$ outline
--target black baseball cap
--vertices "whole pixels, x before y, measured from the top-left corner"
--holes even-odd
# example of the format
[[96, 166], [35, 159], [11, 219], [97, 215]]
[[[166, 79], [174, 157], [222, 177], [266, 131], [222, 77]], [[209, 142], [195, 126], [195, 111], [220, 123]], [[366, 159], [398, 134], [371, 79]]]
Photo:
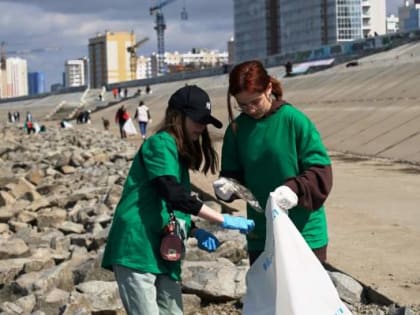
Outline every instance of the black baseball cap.
[[186, 85], [175, 92], [170, 98], [168, 104], [169, 108], [177, 110], [183, 113], [188, 117], [195, 122], [203, 124], [211, 124], [220, 129], [223, 125], [220, 121], [211, 115], [211, 104], [210, 99], [207, 93], [202, 89], [195, 85]]

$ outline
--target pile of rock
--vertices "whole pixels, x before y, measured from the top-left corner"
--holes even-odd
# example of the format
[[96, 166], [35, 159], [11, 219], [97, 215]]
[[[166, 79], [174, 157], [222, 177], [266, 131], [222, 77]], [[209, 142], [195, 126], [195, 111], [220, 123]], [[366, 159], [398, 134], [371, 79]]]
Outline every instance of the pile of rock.
[[[112, 273], [101, 268], [100, 263], [114, 208], [119, 199], [124, 181], [137, 148], [133, 145], [108, 134], [84, 127], [80, 129], [62, 129], [50, 128], [43, 134], [28, 135], [14, 126], [0, 126], [2, 141], [0, 145], [0, 314], [125, 314], [118, 293], [117, 286]], [[194, 240], [188, 240], [188, 253], [183, 266], [183, 284], [186, 314], [236, 314], [240, 305], [239, 301], [245, 292], [245, 276], [249, 267], [246, 254], [244, 236], [234, 231], [223, 231], [217, 227], [198, 220], [198, 225], [204, 226], [215, 233], [223, 243], [213, 255], [198, 249]], [[365, 290], [360, 283], [340, 273], [333, 273], [332, 276], [344, 301], [356, 312], [365, 297]], [[386, 310], [371, 314], [391, 314], [388, 306]], [[210, 303], [214, 306], [202, 307]], [[225, 311], [219, 312], [222, 307]]]

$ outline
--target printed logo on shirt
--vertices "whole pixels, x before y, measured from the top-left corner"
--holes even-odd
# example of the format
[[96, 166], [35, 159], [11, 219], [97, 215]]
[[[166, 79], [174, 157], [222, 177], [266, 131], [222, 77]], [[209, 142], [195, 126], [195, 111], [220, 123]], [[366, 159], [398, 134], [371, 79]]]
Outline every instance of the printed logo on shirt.
[[210, 102], [206, 102], [206, 108], [209, 110], [211, 110], [211, 103]]

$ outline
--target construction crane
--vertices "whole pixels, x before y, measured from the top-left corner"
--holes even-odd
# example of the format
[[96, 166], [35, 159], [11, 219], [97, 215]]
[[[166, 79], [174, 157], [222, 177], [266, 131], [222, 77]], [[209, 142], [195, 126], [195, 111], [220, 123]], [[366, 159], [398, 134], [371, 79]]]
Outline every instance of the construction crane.
[[0, 70], [5, 70], [6, 68], [6, 55], [4, 45], [5, 47], [5, 43], [3, 40], [0, 45]]
[[[164, 39], [164, 33], [166, 26], [164, 16], [162, 10], [163, 7], [177, 0], [165, 0], [161, 1], [159, 0], [158, 4], [150, 8], [150, 15], [155, 14], [155, 25], [154, 29], [156, 30], [157, 34], [157, 56], [158, 70], [158, 74], [164, 74], [165, 70], [164, 57], [165, 50]], [[188, 15], [185, 6], [185, 0], [184, 3], [183, 9], [181, 12], [181, 19], [184, 20], [188, 19]]]
[[130, 65], [131, 79], [134, 80], [136, 79], [137, 67], [138, 58], [137, 57], [136, 49], [150, 39], [148, 38], [150, 37], [145, 37], [135, 43], [134, 45], [127, 47], [127, 51], [130, 55]]

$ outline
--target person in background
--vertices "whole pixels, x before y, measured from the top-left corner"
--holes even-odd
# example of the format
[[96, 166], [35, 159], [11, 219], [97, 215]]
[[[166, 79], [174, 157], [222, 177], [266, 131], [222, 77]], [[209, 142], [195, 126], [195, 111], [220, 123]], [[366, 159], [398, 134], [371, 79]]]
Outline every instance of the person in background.
[[147, 133], [147, 127], [148, 123], [151, 119], [149, 108], [145, 105], [143, 101], [140, 101], [135, 113], [134, 118], [137, 118], [139, 125], [139, 129], [143, 140], [146, 139]]
[[25, 122], [24, 128], [26, 129], [28, 135], [32, 133], [34, 133], [35, 135], [36, 132], [34, 124], [32, 121], [27, 119]]
[[146, 94], [151, 94], [152, 92], [150, 85], [146, 85], [145, 92], [146, 90]]
[[[289, 216], [307, 243], [321, 262], [326, 262], [328, 241], [326, 216], [323, 205], [332, 187], [332, 169], [329, 155], [313, 122], [302, 112], [283, 99], [283, 92], [280, 82], [268, 74], [262, 63], [256, 60], [250, 60], [237, 65], [230, 72], [227, 104], [230, 123], [225, 133], [223, 142], [220, 178], [212, 184], [218, 198], [227, 201], [235, 199], [234, 193], [225, 178], [234, 178], [249, 188], [264, 209], [271, 191], [278, 207], [288, 211]], [[249, 258], [251, 265], [264, 250], [266, 229], [265, 213], [259, 213], [248, 206], [248, 217], [256, 221], [256, 229], [247, 236]], [[231, 96], [235, 99], [240, 115], [234, 117], [231, 101]]]
[[217, 249], [219, 242], [214, 235], [202, 229], [196, 228], [191, 221], [192, 214], [228, 229], [235, 229], [246, 234], [254, 228], [254, 222], [243, 217], [222, 214], [210, 208], [191, 194], [189, 170], [216, 173], [218, 160], [206, 125], [211, 124], [218, 128], [222, 128], [222, 123], [211, 115], [211, 105], [209, 97], [205, 91], [196, 86], [188, 86], [178, 90], [170, 97], [164, 120], [158, 131], [144, 142], [135, 157], [130, 168], [119, 203], [116, 208], [103, 256], [102, 267], [113, 271], [118, 285], [121, 298], [128, 315], [183, 315], [181, 286], [179, 282], [181, 278], [181, 260], [167, 261], [162, 254], [160, 249], [163, 231], [172, 217], [178, 222], [185, 236], [188, 235], [197, 238], [199, 248], [211, 252]]
[[118, 89], [117, 88], [113, 88], [112, 91], [112, 92], [114, 99], [116, 99], [118, 95]]
[[26, 121], [33, 121], [32, 113], [29, 111], [27, 111], [26, 116]]
[[288, 77], [292, 76], [293, 66], [291, 62], [289, 61], [288, 60], [284, 66], [285, 66], [285, 74], [286, 72], [285, 76]]
[[119, 124], [119, 127], [121, 139], [126, 138], [127, 136], [126, 132], [124, 129], [124, 125], [126, 122], [130, 117], [125, 105], [121, 105], [121, 106], [116, 113], [115, 118], [115, 122]]

